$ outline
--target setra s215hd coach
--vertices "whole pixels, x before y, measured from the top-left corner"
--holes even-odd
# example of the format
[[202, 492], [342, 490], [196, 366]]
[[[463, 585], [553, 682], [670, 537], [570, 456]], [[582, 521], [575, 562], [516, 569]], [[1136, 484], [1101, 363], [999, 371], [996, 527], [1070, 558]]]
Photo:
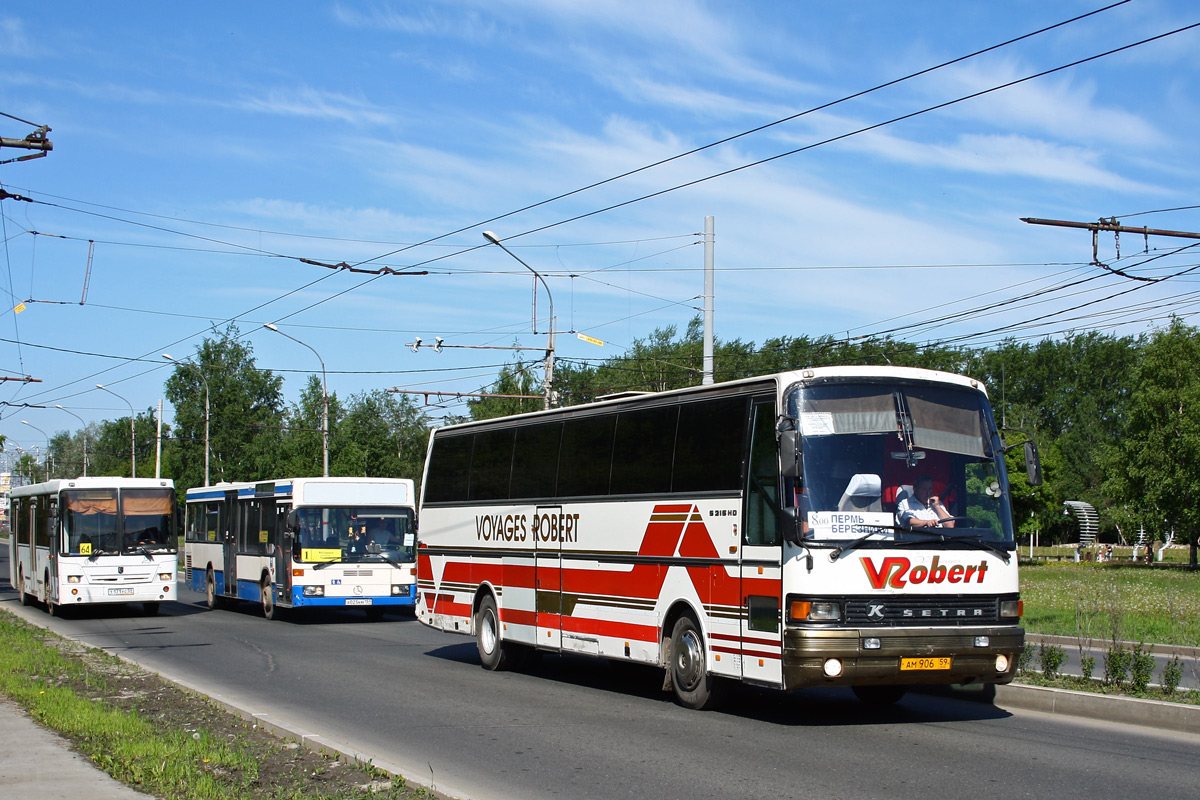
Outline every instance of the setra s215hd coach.
[[[788, 691], [814, 686], [849, 686], [866, 702], [892, 702], [912, 684], [1011, 682], [1024, 642], [1005, 447], [982, 385], [973, 379], [943, 372], [893, 367], [826, 367], [437, 428], [431, 434], [423, 484], [418, 543], [418, 619], [436, 629], [474, 635], [484, 668], [502, 670], [540, 652], [574, 653], [661, 666], [679, 704], [697, 709], [715, 705], [725, 684], [736, 681]], [[1041, 482], [1036, 450], [1030, 441], [1024, 451], [1031, 483]]]

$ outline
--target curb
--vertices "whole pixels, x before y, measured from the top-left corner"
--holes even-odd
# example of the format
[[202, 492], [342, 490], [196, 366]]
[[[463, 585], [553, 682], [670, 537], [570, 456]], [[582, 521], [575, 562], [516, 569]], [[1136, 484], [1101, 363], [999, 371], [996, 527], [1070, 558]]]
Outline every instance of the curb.
[[1012, 708], [1144, 726], [1184, 733], [1200, 734], [1200, 706], [1145, 699], [1106, 695], [1079, 691], [1019, 684], [996, 685], [995, 706], [1006, 709]]
[[[1194, 659], [1200, 659], [1200, 647], [1166, 645], [1160, 644], [1147, 644], [1143, 643], [1144, 651], [1152, 654], [1169, 656], [1174, 655]], [[1027, 643], [1038, 644], [1043, 643], [1057, 645], [1066, 648], [1079, 648], [1079, 638], [1070, 636], [1038, 634], [1026, 632], [1025, 637]], [[1093, 638], [1091, 649], [1102, 650], [1111, 642], [1108, 638]], [[1119, 642], [1128, 649], [1132, 649], [1138, 643], [1132, 642]]]

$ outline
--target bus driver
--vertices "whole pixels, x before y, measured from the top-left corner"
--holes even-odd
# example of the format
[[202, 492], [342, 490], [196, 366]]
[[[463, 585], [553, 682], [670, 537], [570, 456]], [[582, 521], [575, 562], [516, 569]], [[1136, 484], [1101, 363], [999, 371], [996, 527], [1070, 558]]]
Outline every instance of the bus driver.
[[920, 475], [914, 484], [913, 492], [902, 498], [897, 505], [896, 516], [900, 527], [911, 528], [954, 527], [954, 519], [937, 496], [933, 494], [933, 481], [930, 475]]

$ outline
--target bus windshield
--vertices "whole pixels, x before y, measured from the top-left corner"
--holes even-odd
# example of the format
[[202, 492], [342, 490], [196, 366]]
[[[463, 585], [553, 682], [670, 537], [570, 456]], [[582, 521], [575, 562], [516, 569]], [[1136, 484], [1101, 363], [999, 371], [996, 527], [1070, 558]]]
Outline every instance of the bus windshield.
[[894, 545], [943, 547], [947, 540], [974, 540], [1010, 550], [1014, 545], [1002, 446], [984, 393], [942, 385], [831, 382], [796, 388], [788, 397], [788, 415], [797, 422], [803, 452], [803, 479], [790, 493], [806, 525], [809, 541], [856, 542], [856, 546]]
[[412, 508], [393, 507], [340, 506], [336, 507], [303, 507], [297, 510], [297, 522], [296, 539], [299, 544], [299, 561], [320, 562], [368, 560], [385, 560], [395, 562], [410, 562], [415, 560], [415, 545], [414, 516]]
[[174, 490], [152, 488], [119, 490], [108, 488], [66, 490], [61, 493], [67, 549], [69, 554], [84, 555], [115, 554], [133, 551], [148, 552], [173, 552], [177, 546], [174, 522]]

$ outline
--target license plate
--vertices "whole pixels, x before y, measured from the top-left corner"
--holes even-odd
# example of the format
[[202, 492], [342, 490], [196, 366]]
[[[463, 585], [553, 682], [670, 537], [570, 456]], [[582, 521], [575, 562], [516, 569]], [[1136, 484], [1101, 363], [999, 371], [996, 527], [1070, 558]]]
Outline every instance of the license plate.
[[372, 605], [372, 598], [349, 598], [345, 601], [345, 605], [350, 606], [367, 606]]
[[134, 588], [109, 588], [107, 593], [111, 596], [124, 595], [134, 595]]
[[902, 658], [900, 661], [900, 671], [908, 671], [949, 670], [951, 666], [951, 657], [925, 657], [923, 658]]

